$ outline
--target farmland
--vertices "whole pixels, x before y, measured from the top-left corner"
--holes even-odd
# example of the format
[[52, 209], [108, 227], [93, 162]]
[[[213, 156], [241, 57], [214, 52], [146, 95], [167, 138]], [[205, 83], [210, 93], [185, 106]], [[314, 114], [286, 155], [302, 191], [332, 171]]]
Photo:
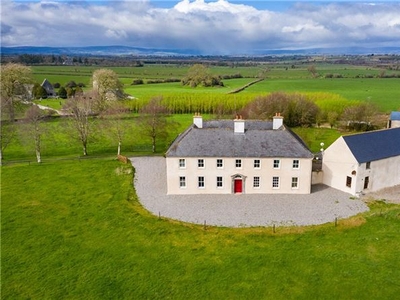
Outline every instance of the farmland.
[[[2, 285], [2, 299], [320, 299], [360, 299], [365, 298], [394, 299], [398, 296], [399, 260], [399, 206], [377, 201], [369, 204], [371, 211], [334, 224], [307, 227], [265, 228], [222, 228], [198, 226], [151, 216], [139, 203], [132, 183], [135, 170], [115, 160], [117, 144], [105, 131], [100, 119], [92, 118], [93, 132], [88, 143], [89, 157], [83, 160], [80, 143], [67, 129], [68, 117], [51, 116], [43, 122], [42, 149], [43, 164], [33, 163], [35, 155], [31, 142], [19, 137], [19, 132], [3, 153], [5, 165], [1, 167]], [[123, 102], [132, 109], [121, 121], [127, 131], [122, 144], [122, 153], [127, 156], [151, 155], [150, 138], [142, 133], [137, 122], [137, 109], [152, 97], [162, 95], [164, 103], [178, 112], [167, 117], [178, 126], [171, 128], [166, 138], [157, 141], [158, 155], [163, 154], [172, 140], [192, 122], [193, 111], [201, 111], [206, 120], [216, 117], [216, 107], [220, 104], [234, 112], [258, 96], [276, 91], [301, 92], [326, 109], [358, 101], [374, 103], [383, 115], [400, 108], [400, 78], [380, 78], [382, 68], [367, 66], [317, 64], [318, 76], [313, 78], [303, 63], [292, 67], [292, 61], [280, 64], [249, 66], [210, 66], [211, 72], [220, 76], [240, 73], [244, 77], [224, 80], [224, 86], [212, 88], [182, 86], [179, 82], [148, 84], [148, 80], [182, 79], [190, 66], [177, 64], [146, 64], [142, 67], [113, 67], [124, 84], [125, 92], [137, 98]], [[91, 77], [95, 67], [73, 66], [32, 66], [35, 81], [42, 82], [45, 77], [52, 83], [64, 85], [72, 80], [86, 85], [85, 90], [89, 90]], [[338, 128], [293, 128], [314, 152], [319, 151], [321, 141], [328, 146], [343, 133]], [[38, 102], [59, 109], [65, 102], [60, 99], [46, 99]], [[266, 78], [237, 94], [227, 94], [255, 80], [259, 75]], [[144, 79], [144, 85], [130, 85], [134, 79]], [[327, 78], [326, 74], [341, 74], [341, 78]], [[387, 75], [398, 75], [400, 71], [385, 71]]]
[[[307, 70], [308, 65], [302, 65], [291, 67], [287, 64], [270, 66], [262, 64], [257, 66], [239, 67], [214, 66], [210, 67], [211, 72], [220, 76], [227, 75], [241, 74], [244, 78], [223, 80], [225, 87], [211, 88], [193, 88], [182, 86], [179, 82], [171, 83], [145, 84], [148, 80], [182, 79], [190, 67], [186, 65], [162, 64], [145, 65], [141, 67], [115, 67], [109, 68], [117, 72], [124, 85], [125, 92], [139, 99], [146, 101], [153, 96], [164, 95], [170, 95], [179, 99], [180, 96], [206, 97], [210, 94], [226, 94], [252, 81], [258, 76], [263, 76], [267, 79], [252, 86], [240, 93], [229, 95], [232, 100], [241, 98], [252, 99], [258, 95], [278, 91], [310, 93], [321, 92], [336, 94], [350, 101], [365, 101], [375, 104], [382, 112], [387, 113], [400, 107], [400, 78], [383, 78], [381, 74], [399, 76], [400, 71], [387, 71], [381, 68], [374, 68], [362, 66], [342, 65], [329, 65], [325, 64], [317, 65], [318, 77], [314, 79]], [[89, 88], [92, 73], [96, 67], [72, 66], [34, 66], [33, 71], [35, 80], [40, 83], [45, 77], [52, 83], [58, 82], [63, 85], [72, 80], [78, 83], [83, 83]], [[143, 79], [144, 85], [131, 85], [134, 79]], [[343, 78], [326, 78], [326, 74], [334, 74]]]

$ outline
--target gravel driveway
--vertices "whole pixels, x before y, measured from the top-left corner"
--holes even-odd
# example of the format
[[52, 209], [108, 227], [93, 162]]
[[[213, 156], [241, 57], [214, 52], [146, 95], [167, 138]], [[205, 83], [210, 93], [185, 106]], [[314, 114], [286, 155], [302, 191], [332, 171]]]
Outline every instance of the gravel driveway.
[[368, 210], [368, 206], [363, 201], [350, 199], [351, 195], [323, 185], [314, 185], [310, 195], [250, 195], [246, 194], [240, 195], [166, 195], [166, 168], [165, 159], [161, 157], [133, 157], [131, 161], [136, 170], [134, 182], [137, 194], [142, 205], [156, 216], [161, 216], [192, 223], [220, 226], [235, 227], [268, 226], [313, 225], [334, 222], [336, 218], [346, 218]]

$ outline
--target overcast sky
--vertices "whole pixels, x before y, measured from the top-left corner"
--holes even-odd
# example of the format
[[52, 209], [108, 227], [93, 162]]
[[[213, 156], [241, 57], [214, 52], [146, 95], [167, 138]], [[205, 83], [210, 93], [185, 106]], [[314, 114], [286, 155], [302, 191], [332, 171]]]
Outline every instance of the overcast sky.
[[229, 0], [210, 1], [204, 0], [162, 1], [142, 0], [118, 1], [55, 1], [1, 0], [1, 46], [97, 46], [118, 45], [170, 49], [194, 49], [206, 54], [250, 54], [263, 49], [306, 49], [315, 48], [360, 47], [371, 48], [392, 46], [400, 48], [400, 1], [307, 1]]

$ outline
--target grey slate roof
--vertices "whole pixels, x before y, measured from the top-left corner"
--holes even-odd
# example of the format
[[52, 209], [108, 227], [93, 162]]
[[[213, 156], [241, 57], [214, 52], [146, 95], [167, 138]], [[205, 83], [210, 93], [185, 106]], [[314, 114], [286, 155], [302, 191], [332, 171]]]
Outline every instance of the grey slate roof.
[[400, 121], [400, 112], [394, 111], [392, 111], [390, 116], [390, 120], [393, 120]]
[[387, 158], [400, 155], [400, 128], [392, 128], [390, 129], [374, 131], [358, 134], [346, 136], [343, 136], [343, 138], [346, 143], [356, 159], [358, 163], [363, 163]]
[[301, 139], [290, 130], [284, 126], [276, 130], [272, 130], [272, 122], [258, 121], [245, 121], [245, 134], [234, 134], [234, 121], [225, 121], [211, 121], [203, 122], [203, 128], [197, 128], [194, 124], [183, 133], [177, 137], [170, 147], [166, 154], [167, 157], [253, 157], [309, 158], [313, 158], [313, 155]]

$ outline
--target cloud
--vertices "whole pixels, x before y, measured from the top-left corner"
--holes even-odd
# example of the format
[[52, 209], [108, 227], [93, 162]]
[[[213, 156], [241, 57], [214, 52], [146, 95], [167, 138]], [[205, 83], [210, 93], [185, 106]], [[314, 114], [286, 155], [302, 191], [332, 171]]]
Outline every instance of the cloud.
[[150, 1], [68, 2], [51, 1], [31, 2], [18, 2], [6, 0], [2, 2], [1, 42], [3, 46], [63, 46], [122, 45], [142, 47], [195, 49], [207, 54], [251, 54], [260, 49], [300, 49], [304, 48], [356, 46], [368, 47], [387, 46], [400, 47], [400, 3], [393, 2], [369, 4], [340, 2], [315, 4], [302, 2], [285, 11], [275, 11], [264, 9], [258, 9], [249, 5], [234, 3], [223, 0], [208, 2], [201, 0], [183, 0], [170, 8], [158, 8]]

